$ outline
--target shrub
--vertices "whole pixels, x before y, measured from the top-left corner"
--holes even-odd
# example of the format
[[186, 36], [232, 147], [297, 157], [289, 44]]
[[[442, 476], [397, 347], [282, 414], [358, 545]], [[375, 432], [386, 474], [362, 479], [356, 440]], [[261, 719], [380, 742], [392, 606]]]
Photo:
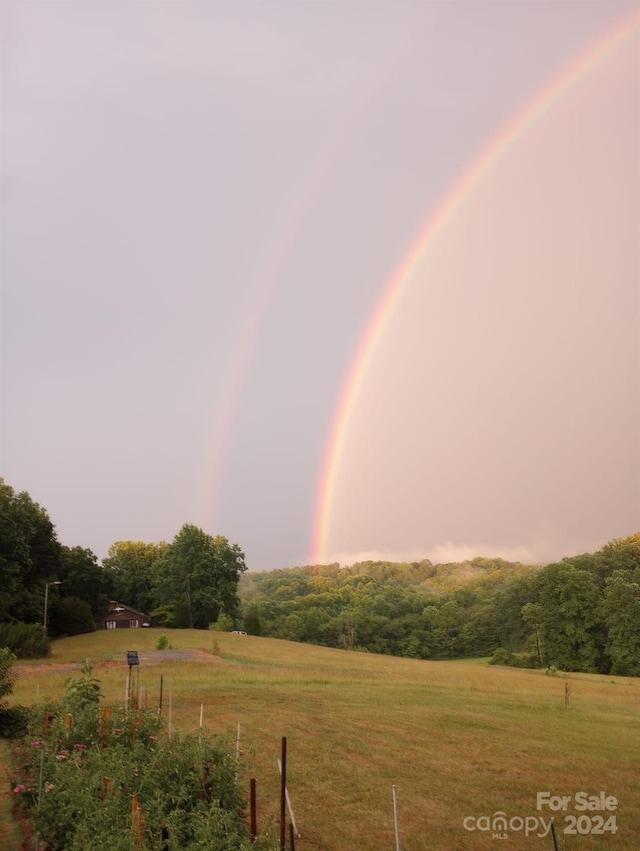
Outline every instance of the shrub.
[[13, 668], [16, 659], [15, 655], [8, 647], [0, 648], [0, 709], [6, 709], [6, 702], [3, 698], [8, 697], [12, 692], [17, 676]]
[[488, 663], [489, 665], [506, 666], [510, 665], [513, 654], [509, 651], [502, 647], [498, 647], [494, 652]]
[[20, 706], [16, 706], [0, 709], [0, 738], [14, 738], [22, 736], [26, 734], [29, 716], [29, 711], [26, 707]]
[[25, 732], [26, 726], [27, 710], [22, 707], [9, 707], [4, 699], [12, 693], [16, 679], [16, 675], [12, 668], [17, 657], [7, 648], [0, 648], [0, 737], [7, 738], [21, 735]]
[[52, 607], [50, 623], [50, 631], [53, 636], [69, 636], [88, 633], [95, 631], [96, 627], [92, 611], [88, 603], [77, 597], [65, 597], [55, 603]]
[[101, 697], [99, 680], [92, 676], [92, 666], [90, 660], [86, 659], [83, 665], [81, 677], [71, 679], [67, 681], [66, 690], [66, 694], [63, 700], [63, 707], [71, 712], [81, 711], [99, 703]]
[[156, 626], [163, 626], [169, 628], [175, 627], [176, 623], [175, 607], [170, 605], [155, 608], [150, 613], [152, 621]]
[[514, 653], [500, 646], [494, 653], [487, 664], [493, 665], [526, 668], [537, 668], [537, 661], [532, 655], [522, 656]]
[[0, 647], [5, 647], [11, 650], [17, 658], [37, 658], [49, 656], [50, 651], [50, 644], [46, 631], [42, 625], [36, 624], [14, 623], [0, 624]]
[[230, 616], [224, 613], [220, 613], [215, 623], [209, 624], [209, 629], [222, 632], [229, 632], [236, 628], [234, 621]]
[[165, 634], [161, 634], [157, 641], [156, 647], [158, 651], [163, 650], [168, 648], [169, 642], [167, 637]]

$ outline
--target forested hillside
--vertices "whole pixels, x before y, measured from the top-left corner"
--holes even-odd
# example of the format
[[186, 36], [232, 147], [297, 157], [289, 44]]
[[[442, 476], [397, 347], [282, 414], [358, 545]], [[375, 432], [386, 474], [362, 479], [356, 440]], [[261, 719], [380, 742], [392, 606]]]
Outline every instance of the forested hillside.
[[640, 534], [610, 542], [595, 554], [585, 554], [537, 568], [495, 559], [477, 558], [460, 564], [434, 565], [427, 560], [417, 563], [365, 562], [342, 568], [338, 565], [312, 566], [245, 575], [239, 585], [246, 632], [363, 651], [431, 659], [495, 655], [495, 662], [622, 675], [640, 675]]
[[171, 542], [116, 541], [101, 565], [89, 548], [61, 546], [47, 512], [25, 492], [17, 493], [0, 478], [0, 643], [29, 656], [46, 652], [48, 638], [91, 631], [112, 598], [151, 615], [153, 626], [193, 628], [244, 629], [250, 633], [363, 651], [429, 659], [488, 656], [498, 663], [640, 676], [640, 533], [610, 542], [600, 550], [539, 567], [480, 557], [457, 564], [362, 562], [344, 568], [335, 563], [247, 574], [243, 551], [222, 536], [214, 536], [186, 523]]

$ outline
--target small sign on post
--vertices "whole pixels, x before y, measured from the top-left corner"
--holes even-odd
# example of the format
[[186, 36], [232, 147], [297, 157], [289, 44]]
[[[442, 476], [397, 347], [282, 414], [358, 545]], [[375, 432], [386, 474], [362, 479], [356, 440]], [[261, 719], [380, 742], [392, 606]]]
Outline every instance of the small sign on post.
[[[138, 669], [138, 689], [139, 687], [139, 657], [137, 651], [127, 651], [126, 653], [128, 668], [127, 684], [126, 688], [125, 703], [126, 708], [129, 709], [132, 703], [131, 697], [132, 697], [133, 684], [132, 679], [132, 667], [136, 666]], [[135, 708], [138, 708], [138, 691], [136, 689]]]

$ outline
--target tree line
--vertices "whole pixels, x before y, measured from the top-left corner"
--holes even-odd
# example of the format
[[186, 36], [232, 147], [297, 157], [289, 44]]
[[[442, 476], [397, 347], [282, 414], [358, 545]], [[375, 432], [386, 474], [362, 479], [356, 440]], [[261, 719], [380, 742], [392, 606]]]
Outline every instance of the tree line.
[[238, 545], [232, 544], [223, 536], [211, 536], [194, 525], [184, 524], [171, 543], [115, 542], [101, 565], [92, 550], [78, 546], [70, 547], [59, 544], [55, 528], [45, 509], [33, 501], [27, 492], [17, 492], [0, 477], [0, 646], [7, 643], [2, 636], [19, 634], [18, 625], [38, 625], [51, 637], [83, 633], [95, 629], [95, 620], [108, 611], [109, 600], [116, 600], [151, 616], [156, 624], [168, 627], [205, 628], [222, 617], [232, 621], [238, 616], [239, 601], [237, 591], [239, 577], [246, 569], [244, 554]]
[[427, 659], [446, 659], [474, 656], [492, 657], [498, 663], [640, 677], [640, 533], [626, 538], [613, 540], [596, 553], [576, 556], [540, 568], [483, 557], [455, 565], [434, 565], [427, 560], [417, 563], [364, 562], [347, 567], [320, 565], [249, 574], [241, 580], [240, 593], [246, 632], [356, 650]]
[[345, 567], [336, 564], [308, 566], [248, 574], [243, 551], [222, 536], [212, 536], [192, 524], [185, 524], [170, 543], [114, 542], [101, 565], [92, 550], [61, 545], [46, 511], [25, 492], [17, 493], [0, 478], [0, 646], [11, 646], [5, 637], [9, 628], [43, 623], [45, 593], [48, 585], [48, 635], [55, 637], [94, 630], [96, 618], [107, 612], [109, 600], [116, 600], [151, 616], [153, 624], [169, 628], [243, 628], [247, 633], [342, 648], [426, 659], [446, 659], [473, 656], [491, 657], [500, 663], [640, 677], [640, 534], [614, 540], [595, 553], [579, 555], [540, 568], [486, 557], [455, 564], [364, 562]]

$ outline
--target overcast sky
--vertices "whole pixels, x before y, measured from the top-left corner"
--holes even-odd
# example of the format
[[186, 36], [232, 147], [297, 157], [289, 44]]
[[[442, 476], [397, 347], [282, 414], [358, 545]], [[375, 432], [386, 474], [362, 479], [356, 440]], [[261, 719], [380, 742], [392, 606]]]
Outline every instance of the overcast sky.
[[[384, 2], [369, 3], [109, 2], [5, 2], [0, 9], [2, 406], [0, 476], [47, 508], [62, 543], [91, 548], [101, 559], [115, 540], [169, 541], [187, 521], [241, 545], [251, 570], [306, 564], [314, 557], [346, 564], [363, 557], [448, 559], [478, 555], [545, 561], [588, 550], [640, 530], [640, 8], [639, 2]], [[573, 66], [622, 27], [626, 36], [584, 71], [499, 158], [468, 194], [404, 286], [358, 387], [327, 509], [322, 551], [314, 551], [325, 461], [348, 375], [380, 303], [417, 238], [491, 142]]]

